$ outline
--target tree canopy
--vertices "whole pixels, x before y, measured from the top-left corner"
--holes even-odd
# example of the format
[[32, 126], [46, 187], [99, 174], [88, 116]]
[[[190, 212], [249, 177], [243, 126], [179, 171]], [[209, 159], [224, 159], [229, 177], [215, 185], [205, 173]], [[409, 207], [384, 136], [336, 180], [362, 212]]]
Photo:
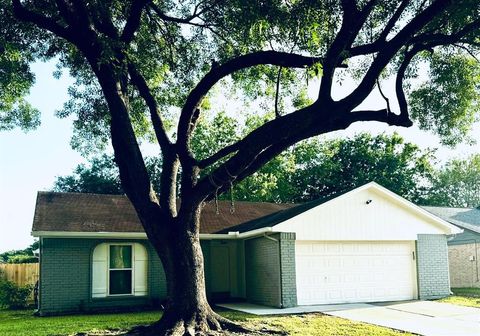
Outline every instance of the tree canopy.
[[[376, 136], [363, 133], [348, 139], [321, 140], [315, 139], [302, 142], [279, 155], [256, 172], [232, 188], [233, 195], [225, 194], [221, 198], [246, 201], [297, 203], [313, 200], [320, 197], [327, 197], [347, 191], [371, 181], [375, 181], [402, 196], [414, 202], [425, 203], [425, 199], [429, 196], [431, 180], [434, 173], [434, 156], [432, 150], [420, 150], [415, 144], [407, 143], [396, 133], [390, 136], [383, 134]], [[123, 194], [118, 171], [111, 156], [103, 155], [93, 158], [89, 166], [82, 164], [75, 169], [72, 175], [56, 178], [53, 191], [119, 194]], [[219, 144], [227, 131], [230, 136], [237, 136], [232, 126], [236, 120], [219, 113], [211, 122], [200, 121], [197, 130], [205, 133], [195, 139], [202, 139], [195, 148], [200, 157], [208, 154], [198, 152]], [[158, 179], [160, 174], [154, 170], [158, 165], [152, 164], [152, 158], [147, 158], [149, 175]], [[237, 129], [237, 133], [243, 133], [242, 129]]]
[[463, 207], [480, 207], [480, 154], [475, 154], [465, 159], [453, 159], [449, 161], [433, 175], [433, 184], [426, 201], [428, 204], [440, 206]]
[[38, 257], [35, 256], [34, 251], [39, 249], [39, 241], [36, 241], [26, 248], [22, 250], [14, 250], [5, 252], [0, 254], [0, 261], [11, 263], [29, 263], [38, 262]]
[[26, 101], [26, 97], [30, 89], [34, 82], [34, 76], [30, 69], [30, 63], [35, 59], [36, 53], [30, 44], [33, 42], [32, 38], [32, 34], [39, 32], [30, 27], [19, 27], [19, 23], [12, 18], [13, 14], [10, 7], [5, 0], [0, 0], [0, 18], [3, 22], [0, 26], [0, 131], [9, 130], [18, 127], [25, 131], [35, 128], [39, 125], [40, 121], [39, 111], [33, 107]]
[[[30, 40], [30, 44], [41, 57], [57, 57], [60, 68], [66, 68], [77, 82], [70, 90], [72, 98], [58, 115], [75, 115], [74, 148], [88, 152], [94, 143], [100, 147], [111, 139], [123, 189], [133, 204], [148, 236], [161, 259], [167, 277], [169, 302], [160, 322], [154, 326], [158, 334], [177, 335], [205, 333], [212, 329], [233, 328], [233, 324], [213, 312], [206, 299], [202, 257], [199, 239], [201, 204], [244, 180], [285, 150], [304, 139], [345, 128], [358, 121], [377, 121], [392, 125], [409, 127], [415, 122], [422, 128], [437, 132], [446, 144], [453, 144], [465, 138], [478, 114], [478, 53], [480, 45], [480, 2], [476, 0], [302, 0], [298, 1], [188, 0], [87, 1], [75, 0], [11, 0], [15, 18], [1, 17], [2, 27], [11, 23]], [[193, 150], [196, 127], [216, 89], [246, 103], [237, 112], [239, 122], [243, 120], [241, 111], [266, 109], [275, 112], [248, 134], [222, 140], [221, 148], [205, 157], [197, 157]], [[154, 181], [149, 174], [138, 142], [150, 139], [157, 143], [162, 154], [160, 181]], [[384, 108], [372, 109], [361, 105], [378, 88], [385, 100]], [[339, 99], [333, 99], [334, 83], [355, 80], [355, 87]], [[387, 77], [395, 81], [395, 95], [387, 96], [381, 89]], [[315, 77], [320, 85], [312, 99], [305, 99], [307, 87]], [[420, 64], [428, 67], [427, 79], [419, 84], [415, 82]], [[159, 196], [153, 191], [152, 182], [161, 184]], [[182, 198], [180, 207], [177, 202], [178, 190]], [[228, 109], [234, 109], [235, 104], [229, 100]], [[29, 29], [38, 29], [39, 35]]]

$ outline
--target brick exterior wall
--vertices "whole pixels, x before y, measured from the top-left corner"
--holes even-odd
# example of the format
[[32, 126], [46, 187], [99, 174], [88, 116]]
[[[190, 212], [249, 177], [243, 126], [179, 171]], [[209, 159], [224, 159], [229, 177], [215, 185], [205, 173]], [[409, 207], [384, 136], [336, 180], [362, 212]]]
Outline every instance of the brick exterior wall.
[[296, 276], [295, 263], [295, 233], [279, 233], [280, 241], [280, 249], [281, 271], [282, 307], [285, 308], [297, 306]]
[[245, 268], [246, 290], [246, 298], [249, 302], [276, 307], [281, 307], [280, 286], [280, 268], [279, 249], [278, 242], [262, 237], [251, 239], [245, 241]]
[[477, 258], [480, 254], [480, 242], [476, 244], [473, 242], [460, 245], [449, 245], [448, 250], [450, 277], [451, 287], [475, 287], [480, 288], [479, 271], [480, 273], [480, 264]]
[[419, 299], [434, 299], [448, 296], [450, 292], [448, 257], [448, 250], [445, 235], [427, 234], [419, 234], [417, 242], [417, 258], [418, 280]]
[[[161, 263], [153, 248], [147, 240], [116, 240], [112, 241], [96, 239], [77, 239], [43, 238], [41, 246], [40, 275], [39, 298], [40, 314], [46, 315], [52, 314], [111, 309], [126, 307], [131, 308], [136, 306], [155, 305], [166, 296], [166, 284], [165, 277]], [[108, 298], [91, 298], [91, 264], [93, 250], [97, 245], [106, 242], [138, 242], [143, 244], [147, 250], [149, 258], [148, 271], [149, 281], [148, 279], [149, 293], [148, 297]]]
[[[126, 240], [83, 239], [73, 238], [43, 238], [41, 246], [39, 301], [40, 315], [62, 314], [66, 313], [111, 310], [149, 306], [157, 306], [166, 296], [166, 281], [162, 265], [151, 244], [146, 240], [136, 239]], [[231, 296], [238, 298], [246, 297], [248, 301], [278, 307], [289, 307], [296, 306], [295, 250], [295, 233], [276, 233], [271, 236], [275, 241], [262, 237], [241, 241], [228, 241], [228, 246], [234, 243], [236, 252], [230, 259], [230, 267], [236, 267], [236, 270], [231, 270]], [[148, 297], [119, 297], [91, 298], [92, 272], [92, 253], [96, 246], [102, 243], [116, 243], [130, 243], [137, 242], [143, 244], [147, 251], [149, 259], [148, 266]], [[212, 264], [217, 261], [211, 259], [211, 241], [201, 241], [204, 256], [207, 294], [211, 292]]]
[[269, 236], [275, 240], [262, 237], [251, 239], [245, 241], [245, 267], [246, 289], [246, 298], [249, 302], [276, 307], [292, 307], [297, 305], [296, 292], [295, 263], [295, 233], [278, 233]]

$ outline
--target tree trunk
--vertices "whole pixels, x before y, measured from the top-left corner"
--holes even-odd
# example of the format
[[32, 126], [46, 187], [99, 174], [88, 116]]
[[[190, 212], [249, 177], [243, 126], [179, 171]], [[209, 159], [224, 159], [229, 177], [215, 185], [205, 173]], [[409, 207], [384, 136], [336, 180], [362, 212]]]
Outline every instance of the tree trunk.
[[[174, 220], [167, 230], [166, 237], [152, 242], [161, 259], [165, 272], [167, 284], [167, 303], [162, 318], [150, 328], [149, 334], [162, 335], [202, 335], [207, 334], [211, 331], [219, 331], [224, 329], [245, 331], [246, 330], [220, 316], [212, 310], [207, 300], [204, 271], [204, 261], [200, 243], [198, 230], [200, 210], [189, 212], [183, 220]], [[185, 228], [194, 228], [193, 231]]]

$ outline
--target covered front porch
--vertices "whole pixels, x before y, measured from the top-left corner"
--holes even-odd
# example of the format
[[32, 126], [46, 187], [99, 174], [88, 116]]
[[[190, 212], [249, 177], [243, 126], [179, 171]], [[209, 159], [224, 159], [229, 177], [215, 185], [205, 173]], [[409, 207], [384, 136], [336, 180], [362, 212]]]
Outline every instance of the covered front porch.
[[202, 247], [204, 255], [207, 295], [212, 303], [239, 302], [247, 302], [280, 308], [296, 306], [295, 255], [295, 233], [279, 233], [265, 232], [257, 235], [241, 239], [202, 239]]

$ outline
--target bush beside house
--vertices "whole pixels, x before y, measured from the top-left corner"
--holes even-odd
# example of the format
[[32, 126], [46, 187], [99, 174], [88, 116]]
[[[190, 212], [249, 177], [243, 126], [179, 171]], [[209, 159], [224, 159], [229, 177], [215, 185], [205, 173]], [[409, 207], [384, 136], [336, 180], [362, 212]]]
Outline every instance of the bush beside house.
[[31, 294], [33, 287], [32, 285], [20, 286], [16, 285], [14, 282], [7, 280], [4, 273], [0, 269], [0, 308], [17, 309], [24, 308], [28, 306], [28, 300]]

